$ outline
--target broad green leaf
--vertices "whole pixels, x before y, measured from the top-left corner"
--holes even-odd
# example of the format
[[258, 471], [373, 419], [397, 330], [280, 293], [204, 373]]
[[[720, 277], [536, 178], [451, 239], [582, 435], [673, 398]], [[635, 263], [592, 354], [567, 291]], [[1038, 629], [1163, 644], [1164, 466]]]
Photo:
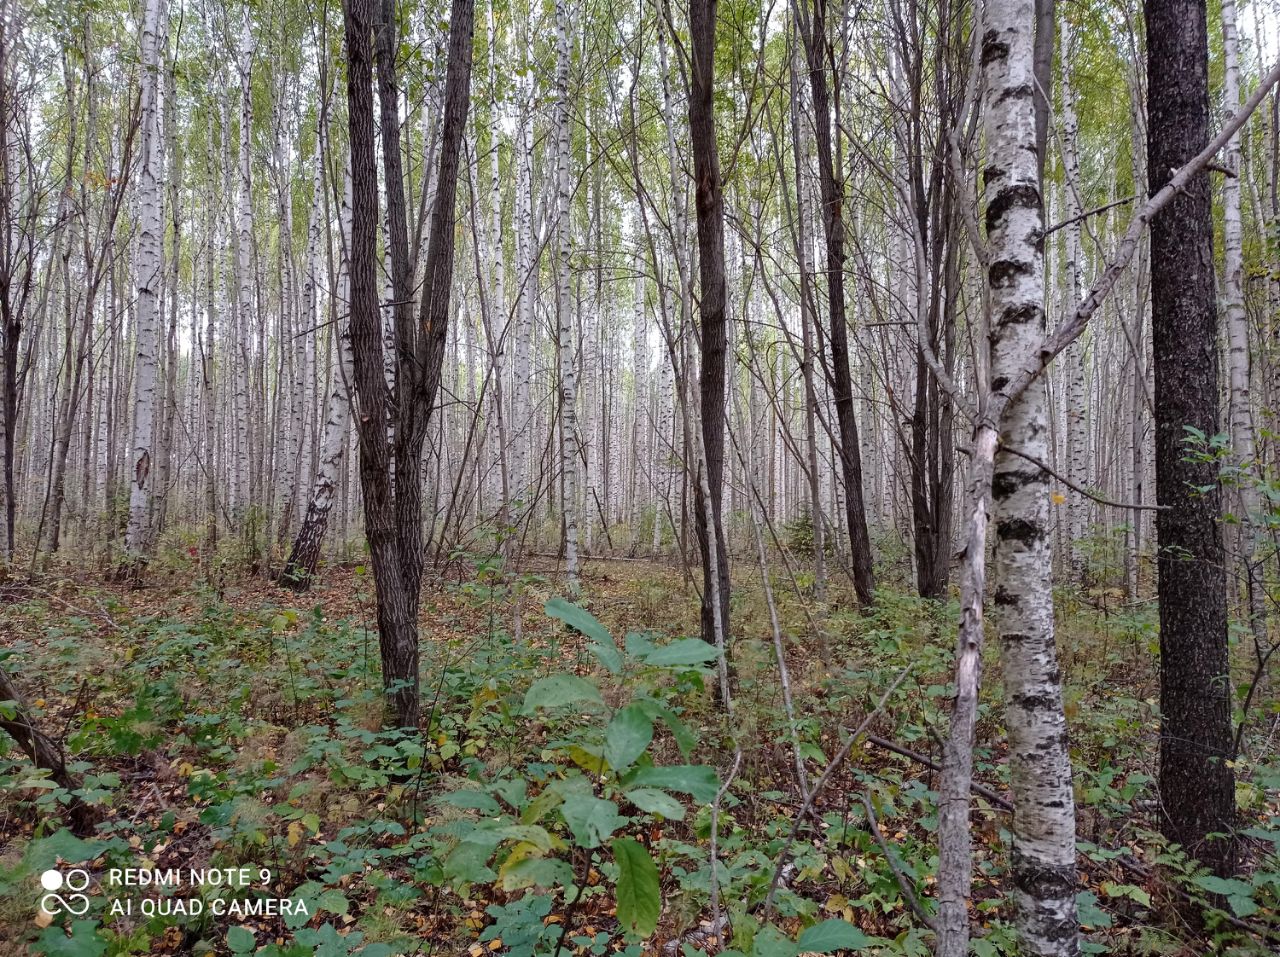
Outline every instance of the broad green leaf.
[[1103, 929], [1111, 927], [1113, 922], [1111, 916], [1099, 906], [1099, 899], [1093, 892], [1083, 891], [1076, 894], [1076, 901], [1079, 921], [1083, 926], [1093, 929]]
[[1253, 887], [1246, 882], [1234, 879], [1226, 879], [1211, 875], [1202, 875], [1194, 878], [1195, 883], [1210, 893], [1225, 896], [1238, 896], [1251, 897], [1253, 893]]
[[486, 815], [495, 816], [501, 813], [501, 807], [488, 793], [472, 788], [447, 793], [436, 798], [436, 803], [464, 809], [475, 809]]
[[228, 929], [226, 941], [229, 948], [236, 954], [251, 953], [256, 946], [255, 935], [244, 927], [234, 926]]
[[639, 809], [648, 813], [655, 814], [669, 820], [683, 820], [685, 816], [685, 808], [679, 801], [662, 791], [649, 788], [635, 788], [624, 793], [627, 799]]
[[445, 879], [461, 884], [480, 883], [489, 882], [496, 878], [495, 872], [487, 866], [494, 851], [493, 845], [464, 840], [449, 854], [444, 863], [443, 872]]
[[1118, 884], [1111, 882], [1104, 882], [1100, 887], [1108, 897], [1119, 897], [1128, 898], [1147, 908], [1151, 907], [1151, 899], [1149, 893], [1141, 887], [1131, 884]]
[[651, 666], [662, 667], [684, 667], [701, 665], [716, 659], [720, 654], [716, 647], [697, 638], [685, 638], [657, 648], [645, 657], [645, 663]]
[[62, 927], [54, 925], [46, 928], [35, 943], [39, 953], [49, 957], [101, 957], [107, 951], [107, 945], [96, 932], [98, 922], [87, 920], [77, 920], [70, 923], [71, 937], [67, 936]]
[[563, 622], [568, 626], [591, 640], [591, 650], [604, 667], [612, 674], [621, 674], [623, 664], [622, 657], [613, 638], [605, 627], [592, 615], [584, 609], [559, 597], [554, 597], [547, 602], [545, 609], [546, 614]]
[[662, 788], [688, 794], [700, 803], [710, 803], [714, 801], [719, 788], [719, 781], [714, 769], [704, 765], [679, 765], [675, 766], [640, 768], [627, 783], [632, 787], [649, 787]]
[[347, 914], [349, 910], [349, 902], [347, 898], [340, 890], [330, 888], [326, 890], [319, 895], [316, 903], [319, 908], [339, 916]]
[[572, 887], [574, 883], [574, 874], [572, 869], [566, 862], [551, 858], [539, 858], [529, 857], [504, 870], [502, 877], [502, 886], [504, 891], [510, 892], [534, 886], [551, 889], [557, 887]]
[[617, 918], [627, 932], [640, 937], [648, 937], [655, 931], [661, 912], [661, 900], [659, 876], [656, 866], [646, 849], [638, 842], [629, 838], [620, 838], [613, 841], [611, 846], [618, 869], [617, 889]]
[[674, 740], [682, 755], [687, 758], [692, 752], [697, 742], [695, 736], [673, 711], [660, 703], [651, 699], [643, 698], [634, 702], [644, 709], [651, 718], [661, 720], [671, 732]]
[[647, 748], [653, 737], [653, 722], [640, 705], [631, 704], [616, 713], [607, 728], [604, 750], [604, 757], [615, 771], [622, 772], [628, 769]]
[[629, 819], [619, 815], [617, 805], [612, 801], [601, 799], [589, 794], [570, 794], [565, 799], [561, 810], [567, 824], [579, 846], [586, 848], [595, 848], [607, 841], [617, 829]]
[[1259, 911], [1259, 907], [1251, 897], [1247, 896], [1232, 895], [1228, 897], [1228, 904], [1237, 917], [1246, 918], [1254, 915]]
[[99, 855], [106, 846], [104, 842], [83, 840], [75, 836], [64, 827], [47, 837], [31, 842], [24, 855], [25, 862], [32, 870], [41, 871], [53, 867], [59, 859], [70, 864], [77, 864], [90, 861]]
[[800, 952], [796, 943], [774, 926], [766, 924], [757, 931], [752, 941], [751, 957], [795, 957]]
[[655, 646], [651, 638], [646, 634], [638, 632], [628, 632], [624, 638], [627, 655], [637, 658], [644, 659], [651, 653]]
[[801, 952], [832, 953], [839, 950], [854, 951], [862, 949], [871, 944], [871, 938], [858, 928], [847, 921], [839, 919], [828, 919], [806, 929], [797, 940]]
[[551, 850], [553, 843], [550, 835], [543, 827], [535, 825], [516, 824], [497, 827], [489, 833], [501, 841], [511, 840], [527, 842], [544, 852]]
[[539, 708], [553, 708], [572, 704], [587, 703], [603, 705], [603, 701], [596, 686], [590, 682], [580, 677], [566, 674], [556, 674], [539, 679], [527, 691], [524, 702], [524, 711], [529, 714]]

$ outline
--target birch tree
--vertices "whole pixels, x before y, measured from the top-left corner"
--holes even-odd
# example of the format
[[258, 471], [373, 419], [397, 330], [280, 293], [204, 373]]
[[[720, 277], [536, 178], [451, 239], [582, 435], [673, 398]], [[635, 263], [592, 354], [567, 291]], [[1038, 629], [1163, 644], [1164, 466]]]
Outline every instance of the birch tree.
[[137, 287], [137, 347], [133, 401], [129, 512], [125, 543], [128, 563], [135, 574], [145, 562], [150, 548], [153, 483], [153, 441], [160, 317], [160, 288], [164, 280], [163, 257], [163, 203], [164, 169], [162, 122], [161, 64], [167, 33], [167, 9], [164, 0], [148, 0], [144, 8], [142, 30], [141, 157], [138, 184], [138, 197], [140, 229], [135, 267]]

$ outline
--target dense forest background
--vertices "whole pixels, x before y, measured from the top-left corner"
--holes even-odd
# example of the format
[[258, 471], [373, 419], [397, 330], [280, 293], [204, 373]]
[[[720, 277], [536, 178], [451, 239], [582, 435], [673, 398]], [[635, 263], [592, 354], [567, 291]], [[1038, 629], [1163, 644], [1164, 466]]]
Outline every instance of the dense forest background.
[[[0, 949], [20, 955], [657, 954], [1266, 954], [1280, 945], [1280, 491], [1274, 416], [1280, 402], [1280, 16], [1270, 0], [833, 0], [485, 1], [0, 0], [0, 787]], [[116, 869], [244, 868], [247, 884], [124, 887]]]

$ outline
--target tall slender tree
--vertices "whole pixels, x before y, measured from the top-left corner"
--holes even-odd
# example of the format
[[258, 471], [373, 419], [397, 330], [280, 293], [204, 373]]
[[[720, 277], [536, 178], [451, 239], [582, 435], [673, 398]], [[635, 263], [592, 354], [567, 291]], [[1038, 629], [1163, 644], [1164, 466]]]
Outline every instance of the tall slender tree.
[[[1234, 870], [1237, 856], [1233, 837], [1210, 839], [1211, 834], [1230, 834], [1235, 824], [1226, 592], [1218, 465], [1189, 446], [1190, 429], [1212, 437], [1219, 429], [1219, 376], [1210, 183], [1200, 174], [1187, 184], [1151, 224], [1152, 331], [1156, 422], [1155, 455], [1157, 498], [1164, 507], [1157, 515], [1160, 629], [1161, 728], [1159, 785], [1165, 834], [1222, 875]], [[1148, 99], [1148, 169], [1152, 194], [1164, 187], [1176, 170], [1202, 151], [1209, 141], [1208, 45], [1205, 0], [1146, 0]]]
[[829, 320], [827, 341], [829, 354], [826, 370], [835, 405], [839, 431], [837, 444], [844, 484], [845, 511], [848, 524], [854, 582], [859, 601], [866, 605], [874, 601], [875, 581], [869, 531], [864, 502], [862, 461], [850, 365], [844, 281], [845, 240], [844, 187], [834, 154], [832, 130], [832, 101], [827, 78], [827, 64], [836, 62], [830, 48], [827, 20], [827, 0], [805, 0], [796, 4], [797, 24], [807, 60], [813, 107], [813, 120], [826, 245], [826, 273]]
[[692, 0], [690, 7], [690, 61], [689, 131], [694, 161], [695, 202], [698, 239], [700, 291], [699, 304], [700, 338], [699, 389], [702, 446], [696, 467], [702, 472], [695, 490], [695, 526], [703, 558], [703, 583], [701, 625], [703, 639], [723, 648], [729, 636], [730, 574], [722, 514], [724, 475], [725, 398], [727, 333], [724, 239], [724, 201], [717, 145], [714, 101], [717, 0]]

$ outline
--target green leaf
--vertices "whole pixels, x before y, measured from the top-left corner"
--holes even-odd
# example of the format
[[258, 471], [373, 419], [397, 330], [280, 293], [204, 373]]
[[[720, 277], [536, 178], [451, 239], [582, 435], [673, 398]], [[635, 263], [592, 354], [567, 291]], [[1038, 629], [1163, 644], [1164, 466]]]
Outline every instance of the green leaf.
[[612, 674], [620, 674], [623, 666], [622, 657], [613, 638], [605, 627], [592, 615], [584, 609], [559, 597], [554, 597], [547, 602], [545, 609], [546, 614], [561, 621], [569, 627], [591, 639], [590, 649], [605, 668]]
[[255, 935], [245, 928], [237, 926], [229, 928], [226, 941], [229, 948], [236, 954], [251, 953], [256, 945]]
[[100, 957], [107, 951], [107, 945], [96, 932], [97, 922], [88, 920], [77, 920], [70, 923], [71, 936], [69, 938], [61, 927], [53, 926], [46, 928], [37, 940], [35, 945], [39, 952], [49, 957]]
[[828, 919], [806, 929], [799, 937], [798, 944], [801, 952], [831, 953], [838, 950], [860, 950], [871, 944], [871, 938], [849, 922], [841, 919]]
[[683, 820], [685, 816], [685, 808], [679, 801], [662, 791], [648, 788], [638, 788], [625, 792], [627, 799], [639, 809], [648, 813], [655, 814], [669, 820]]
[[604, 703], [595, 685], [581, 677], [565, 674], [557, 674], [539, 679], [529, 689], [525, 696], [524, 705], [524, 713], [531, 713], [539, 708], [551, 708], [586, 702], [602, 706]]
[[472, 788], [468, 788], [447, 793], [436, 798], [436, 803], [464, 809], [475, 809], [489, 816], [498, 816], [501, 812], [501, 807], [488, 793]]
[[618, 814], [618, 806], [612, 801], [601, 799], [589, 794], [571, 794], [565, 798], [561, 810], [567, 824], [579, 846], [586, 848], [595, 848], [607, 841], [617, 829], [629, 819]]
[[1233, 895], [1228, 897], [1228, 904], [1237, 917], [1246, 918], [1254, 915], [1259, 911], [1259, 907], [1251, 897]]
[[1093, 892], [1083, 891], [1076, 894], [1076, 901], [1079, 921], [1083, 926], [1093, 929], [1103, 929], [1111, 927], [1113, 922], [1111, 916], [1099, 906], [1099, 899]]
[[604, 756], [610, 766], [619, 773], [628, 769], [647, 748], [653, 737], [653, 721], [639, 704], [631, 704], [616, 713], [607, 728], [604, 750]]
[[719, 788], [719, 781], [714, 769], [704, 765], [678, 765], [674, 766], [640, 768], [628, 782], [629, 786], [662, 788], [688, 794], [700, 803], [710, 803], [714, 801]]
[[53, 867], [59, 859], [71, 864], [76, 864], [90, 861], [99, 855], [106, 846], [104, 842], [81, 840], [64, 827], [49, 836], [30, 843], [24, 855], [25, 862], [32, 870], [41, 871]]
[[656, 930], [661, 910], [661, 897], [658, 871], [647, 850], [638, 842], [629, 838], [620, 838], [613, 841], [611, 846], [618, 869], [617, 890], [617, 918], [628, 933], [647, 938]]
[[347, 914], [349, 910], [349, 902], [346, 896], [337, 889], [327, 889], [318, 896], [316, 903], [319, 908], [339, 916]]
[[637, 702], [653, 718], [660, 720], [668, 727], [676, 744], [682, 754], [686, 759], [691, 754], [697, 742], [696, 737], [672, 710], [651, 699], [641, 699]]
[[542, 826], [519, 824], [499, 826], [490, 832], [490, 837], [495, 837], [500, 841], [510, 840], [529, 843], [535, 846], [539, 851], [546, 852], [552, 850], [552, 840], [550, 835]]
[[549, 889], [557, 887], [573, 887], [575, 876], [571, 867], [563, 861], [551, 858], [536, 858], [530, 857], [518, 862], [506, 870], [502, 876], [502, 889], [509, 892], [535, 886]]
[[675, 668], [700, 665], [718, 658], [719, 652], [715, 646], [696, 638], [684, 638], [660, 647], [648, 654], [644, 661], [650, 666]]
[[1253, 893], [1253, 887], [1246, 882], [1234, 879], [1226, 879], [1211, 875], [1202, 875], [1194, 878], [1195, 883], [1210, 893], [1225, 896], [1238, 896], [1251, 897]]
[[1121, 897], [1128, 898], [1147, 908], [1151, 908], [1151, 899], [1149, 893], [1141, 887], [1133, 884], [1118, 884], [1111, 882], [1104, 882], [1100, 887], [1108, 897]]

